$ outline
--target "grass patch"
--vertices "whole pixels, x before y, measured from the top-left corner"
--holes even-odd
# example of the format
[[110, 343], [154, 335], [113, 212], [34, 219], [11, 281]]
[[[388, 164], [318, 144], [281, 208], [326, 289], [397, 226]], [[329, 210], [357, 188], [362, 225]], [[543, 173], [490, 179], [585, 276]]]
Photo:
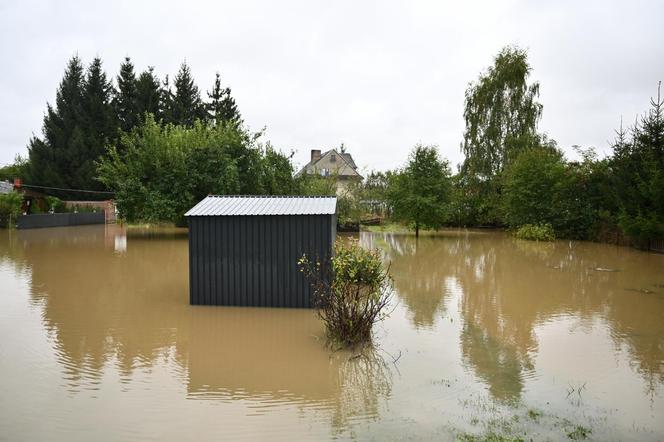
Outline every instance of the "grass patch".
[[580, 425], [576, 425], [569, 431], [567, 433], [568, 438], [572, 440], [583, 440], [587, 439], [592, 432], [592, 430], [586, 427]]
[[537, 241], [553, 241], [556, 239], [554, 230], [550, 224], [527, 224], [518, 228], [514, 234], [518, 239]]
[[491, 432], [490, 433], [479, 435], [464, 433], [457, 435], [457, 440], [465, 442], [523, 442], [524, 439], [517, 437], [508, 437]]
[[544, 416], [542, 415], [544, 414], [540, 411], [533, 409], [529, 409], [527, 413], [528, 418], [529, 418], [534, 421], [538, 422], [540, 417]]
[[411, 230], [405, 225], [394, 222], [388, 221], [378, 225], [364, 225], [360, 228], [365, 231], [380, 233], [384, 232], [395, 233], [403, 233], [408, 232]]
[[139, 230], [146, 229], [165, 229], [178, 227], [173, 223], [169, 222], [147, 223], [127, 223], [123, 221], [119, 221], [118, 224], [123, 225], [128, 229], [135, 229]]

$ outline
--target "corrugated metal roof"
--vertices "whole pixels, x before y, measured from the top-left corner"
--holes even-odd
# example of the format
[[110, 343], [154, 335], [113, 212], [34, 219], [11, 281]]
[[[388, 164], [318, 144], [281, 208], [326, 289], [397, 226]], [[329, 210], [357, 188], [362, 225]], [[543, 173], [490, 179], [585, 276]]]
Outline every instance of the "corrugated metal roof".
[[184, 216], [231, 216], [254, 215], [303, 215], [336, 214], [336, 197], [287, 196], [208, 196], [187, 212]]

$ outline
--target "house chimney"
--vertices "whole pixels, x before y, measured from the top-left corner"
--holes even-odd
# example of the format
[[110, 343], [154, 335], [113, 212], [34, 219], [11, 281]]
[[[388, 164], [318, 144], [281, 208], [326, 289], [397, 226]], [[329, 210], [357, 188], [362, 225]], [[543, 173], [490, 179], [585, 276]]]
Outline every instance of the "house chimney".
[[314, 163], [321, 159], [321, 150], [316, 149], [312, 149], [311, 152], [311, 163]]

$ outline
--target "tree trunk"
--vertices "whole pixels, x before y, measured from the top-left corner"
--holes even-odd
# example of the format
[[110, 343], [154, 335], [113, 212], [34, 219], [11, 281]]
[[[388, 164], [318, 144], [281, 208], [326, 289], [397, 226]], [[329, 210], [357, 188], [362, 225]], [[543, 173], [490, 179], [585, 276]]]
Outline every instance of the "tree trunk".
[[416, 222], [415, 227], [416, 238], [420, 237], [419, 236], [419, 222]]

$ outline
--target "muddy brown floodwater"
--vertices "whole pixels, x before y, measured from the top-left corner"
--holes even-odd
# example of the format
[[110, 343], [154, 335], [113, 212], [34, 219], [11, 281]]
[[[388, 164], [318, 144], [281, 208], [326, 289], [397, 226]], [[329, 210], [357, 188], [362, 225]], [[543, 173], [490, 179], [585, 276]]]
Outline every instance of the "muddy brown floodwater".
[[116, 225], [0, 232], [0, 440], [29, 440], [368, 439], [448, 439], [491, 434], [539, 439], [664, 440], [664, 257], [621, 247], [581, 242], [534, 243], [516, 240], [500, 232], [447, 231], [415, 240], [411, 235], [361, 233], [361, 244], [380, 249], [391, 266], [396, 292], [394, 313], [375, 330], [376, 349], [357, 354], [329, 351], [315, 313], [305, 310], [210, 307], [189, 307], [186, 230], [125, 230]]

